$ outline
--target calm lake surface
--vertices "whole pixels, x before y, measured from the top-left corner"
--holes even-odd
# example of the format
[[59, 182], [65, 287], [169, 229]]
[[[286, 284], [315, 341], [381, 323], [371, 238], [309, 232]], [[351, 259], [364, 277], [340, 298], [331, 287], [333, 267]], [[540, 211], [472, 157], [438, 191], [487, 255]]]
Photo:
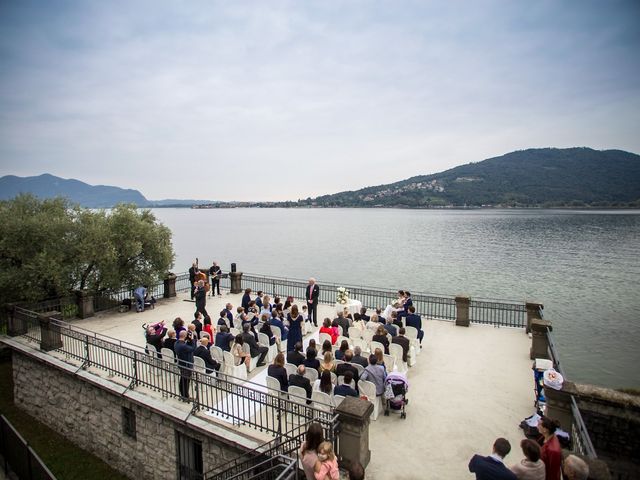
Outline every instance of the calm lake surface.
[[451, 295], [463, 292], [473, 297], [541, 301], [545, 306], [545, 317], [553, 322], [555, 339], [570, 380], [614, 387], [640, 387], [640, 211], [477, 210], [325, 209], [154, 209], [156, 217], [172, 230], [176, 259], [175, 272], [185, 272], [197, 256], [201, 266], [209, 266], [214, 258], [227, 271], [231, 262], [236, 262], [239, 271], [305, 279], [313, 275], [320, 281], [365, 285]]

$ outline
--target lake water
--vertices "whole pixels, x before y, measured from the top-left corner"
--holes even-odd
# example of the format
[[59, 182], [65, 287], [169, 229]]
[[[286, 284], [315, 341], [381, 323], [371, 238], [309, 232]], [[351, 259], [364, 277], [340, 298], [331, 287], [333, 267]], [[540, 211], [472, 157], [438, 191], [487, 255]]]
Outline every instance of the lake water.
[[172, 229], [176, 258], [175, 272], [185, 272], [197, 256], [201, 266], [209, 266], [214, 258], [227, 271], [231, 262], [236, 262], [239, 271], [305, 279], [313, 275], [320, 281], [365, 285], [451, 295], [464, 292], [472, 297], [541, 301], [545, 306], [545, 317], [553, 322], [554, 334], [564, 366], [571, 380], [614, 387], [640, 387], [640, 333], [640, 211], [476, 210], [326, 209], [154, 209], [157, 218]]

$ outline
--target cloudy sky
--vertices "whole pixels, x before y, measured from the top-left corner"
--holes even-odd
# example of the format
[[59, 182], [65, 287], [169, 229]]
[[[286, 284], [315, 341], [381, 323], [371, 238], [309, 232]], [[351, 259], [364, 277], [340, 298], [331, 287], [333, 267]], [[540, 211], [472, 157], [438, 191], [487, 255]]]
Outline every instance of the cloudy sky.
[[46, 172], [91, 183], [139, 189], [148, 199], [179, 198], [234, 200], [281, 200], [302, 198], [395, 181], [526, 148], [587, 146], [599, 149], [616, 148], [640, 153], [640, 2], [636, 1], [285, 1], [50, 1], [0, 0], [0, 175], [34, 176]]

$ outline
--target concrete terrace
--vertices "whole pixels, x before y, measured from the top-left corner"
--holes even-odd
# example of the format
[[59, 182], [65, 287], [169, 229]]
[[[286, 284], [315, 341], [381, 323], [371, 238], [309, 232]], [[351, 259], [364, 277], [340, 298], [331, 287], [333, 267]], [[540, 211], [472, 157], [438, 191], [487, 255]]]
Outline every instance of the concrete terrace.
[[[451, 322], [432, 320], [423, 322], [425, 331], [422, 353], [407, 374], [410, 385], [406, 421], [393, 413], [387, 418], [381, 414], [370, 426], [371, 461], [367, 469], [367, 480], [402, 479], [467, 479], [471, 477], [466, 465], [474, 453], [489, 454], [495, 437], [503, 436], [512, 443], [512, 452], [507, 458], [507, 466], [518, 462], [522, 456], [518, 445], [523, 436], [518, 426], [521, 420], [534, 412], [533, 382], [529, 354], [530, 340], [523, 330], [474, 325], [468, 328], [457, 327]], [[142, 312], [103, 312], [92, 318], [72, 321], [74, 325], [141, 346], [145, 345], [142, 324], [165, 320], [168, 326], [177, 315], [190, 323], [196, 306], [188, 300], [188, 293], [179, 293], [176, 298], [160, 300], [155, 309]], [[214, 322], [227, 301], [238, 306], [242, 295], [227, 294], [221, 297], [207, 298], [207, 309]], [[266, 386], [266, 366], [252, 372], [248, 378], [253, 382]], [[319, 318], [334, 317], [334, 306], [319, 305]], [[175, 400], [163, 399], [167, 407], [188, 409], [185, 405], [177, 405]], [[318, 337], [317, 331], [305, 336], [305, 348], [309, 339]]]

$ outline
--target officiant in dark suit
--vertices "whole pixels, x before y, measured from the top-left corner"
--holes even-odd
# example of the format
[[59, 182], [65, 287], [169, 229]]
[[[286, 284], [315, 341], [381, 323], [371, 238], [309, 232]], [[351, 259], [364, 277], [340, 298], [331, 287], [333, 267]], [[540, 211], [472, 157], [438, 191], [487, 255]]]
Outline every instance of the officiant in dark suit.
[[309, 320], [313, 322], [314, 326], [317, 326], [317, 308], [319, 296], [319, 287], [316, 282], [315, 278], [310, 278], [307, 288], [305, 290], [305, 295], [307, 303], [308, 309]]

